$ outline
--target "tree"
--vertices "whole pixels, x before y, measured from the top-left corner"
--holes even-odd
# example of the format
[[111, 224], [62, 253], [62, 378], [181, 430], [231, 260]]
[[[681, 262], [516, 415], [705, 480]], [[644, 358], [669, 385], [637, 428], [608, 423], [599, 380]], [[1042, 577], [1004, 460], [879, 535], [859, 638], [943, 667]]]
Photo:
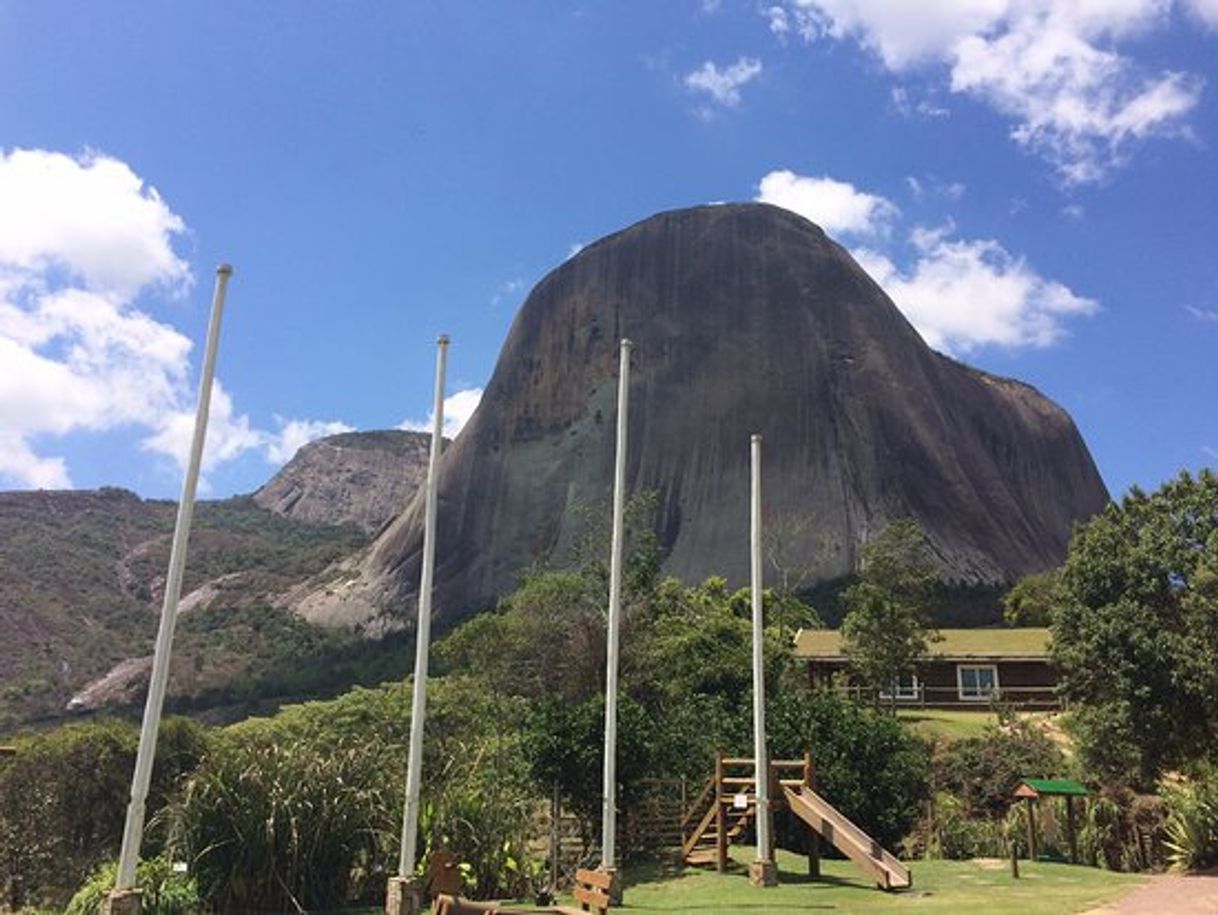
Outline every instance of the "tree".
[[[539, 566], [523, 570], [517, 590], [501, 599], [496, 612], [481, 614], [453, 631], [436, 645], [438, 673], [465, 672], [483, 676], [492, 688], [507, 694], [536, 698], [557, 694], [576, 702], [604, 690], [609, 572], [609, 517], [586, 507], [581, 512], [581, 529], [562, 568]], [[648, 526], [655, 509], [655, 494], [645, 493], [632, 498], [626, 507], [626, 548], [624, 558], [622, 604], [623, 632], [628, 632], [638, 617], [645, 615], [658, 582], [659, 554], [655, 536]]]
[[1149, 786], [1162, 771], [1193, 764], [1214, 753], [1218, 731], [1218, 510], [1218, 476], [1205, 469], [1195, 479], [1186, 472], [1149, 495], [1136, 488], [1075, 533], [1062, 574], [1062, 604], [1053, 620], [1052, 654], [1060, 672], [1064, 697], [1082, 706], [1076, 723], [1084, 762], [1112, 776], [1123, 776]]
[[1020, 579], [1003, 598], [1004, 618], [1009, 626], [1045, 627], [1050, 624], [1054, 610], [1061, 600], [1059, 592], [1060, 569], [1053, 569], [1044, 572], [1029, 574]]
[[[28, 904], [62, 906], [97, 864], [118, 853], [138, 741], [138, 730], [127, 722], [104, 720], [75, 723], [18, 740], [16, 756], [0, 766], [0, 906], [8, 903], [14, 910]], [[162, 838], [156, 818], [183, 773], [191, 770], [206, 751], [209, 741], [202, 727], [189, 719], [165, 718], [160, 731], [148, 802], [150, 821], [144, 850], [156, 851]]]
[[[584, 701], [575, 704], [555, 698], [544, 699], [535, 705], [529, 720], [526, 747], [531, 775], [543, 794], [548, 794], [553, 785], [558, 784], [565, 806], [578, 816], [586, 840], [592, 840], [601, 814], [602, 771], [604, 752], [605, 701], [603, 696], [595, 695]], [[618, 804], [627, 809], [636, 802], [642, 781], [650, 772], [651, 749], [655, 736], [653, 723], [643, 707], [624, 695], [618, 704], [616, 773], [619, 790]]]
[[767, 705], [769, 748], [773, 758], [799, 758], [805, 751], [812, 754], [817, 790], [884, 846], [893, 847], [913, 824], [928, 793], [930, 773], [929, 746], [894, 717], [866, 707], [827, 690], [791, 689], [770, 696]]
[[929, 643], [939, 638], [929, 623], [929, 609], [938, 581], [929, 542], [920, 527], [909, 518], [892, 523], [863, 549], [863, 564], [858, 581], [844, 593], [844, 603], [848, 610], [841, 627], [844, 651], [855, 670], [864, 681], [875, 687], [892, 688], [903, 677], [913, 673], [918, 659], [926, 655]]

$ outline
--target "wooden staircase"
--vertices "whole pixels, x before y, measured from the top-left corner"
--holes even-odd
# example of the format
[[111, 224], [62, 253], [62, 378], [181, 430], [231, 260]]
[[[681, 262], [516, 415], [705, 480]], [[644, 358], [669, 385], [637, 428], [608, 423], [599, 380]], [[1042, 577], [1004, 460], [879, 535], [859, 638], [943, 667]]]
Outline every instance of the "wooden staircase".
[[[715, 771], [704, 784], [701, 791], [685, 809], [680, 820], [681, 856], [685, 864], [695, 866], [715, 866], [718, 871], [725, 871], [727, 864], [727, 849], [744, 835], [756, 815], [756, 767], [753, 758], [725, 757], [719, 754], [716, 758]], [[799, 788], [811, 785], [812, 771], [811, 758], [806, 756], [803, 760], [775, 760], [770, 762], [768, 783], [771, 812], [785, 804], [784, 787]], [[798, 777], [779, 778], [778, 772], [790, 773], [798, 772]]]

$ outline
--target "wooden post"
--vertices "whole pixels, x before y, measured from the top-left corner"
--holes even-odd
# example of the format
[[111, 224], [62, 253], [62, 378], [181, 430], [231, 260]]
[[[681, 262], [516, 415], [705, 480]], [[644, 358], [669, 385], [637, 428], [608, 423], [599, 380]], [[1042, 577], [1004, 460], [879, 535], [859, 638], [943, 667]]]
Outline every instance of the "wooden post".
[[725, 873], [727, 866], [727, 844], [724, 787], [724, 773], [723, 754], [719, 751], [716, 755], [715, 776], [715, 784], [713, 794], [713, 801], [715, 805], [716, 843], [716, 868], [719, 873]]
[[1010, 858], [1012, 879], [1018, 879], [1020, 878], [1018, 859], [1018, 840], [1013, 838], [1010, 844]]
[[[808, 855], [808, 873], [810, 877], [819, 878], [821, 874], [820, 834], [813, 830], [810, 840]], [[808, 751], [804, 755], [803, 778], [803, 785], [814, 791], [815, 787], [815, 773], [812, 756]]]
[[561, 864], [560, 860], [561, 850], [560, 824], [561, 818], [561, 799], [559, 782], [555, 780], [551, 802], [550, 854], [551, 860], [551, 895], [557, 895], [560, 879]]
[[1075, 821], [1074, 797], [1068, 794], [1065, 799], [1066, 801], [1066, 827], [1069, 850], [1069, 859], [1071, 864], [1077, 863], [1077, 847]]
[[1028, 798], [1026, 802], [1027, 827], [1028, 841], [1028, 857], [1029, 861], [1035, 861], [1037, 856], [1037, 835], [1035, 809], [1035, 798]]

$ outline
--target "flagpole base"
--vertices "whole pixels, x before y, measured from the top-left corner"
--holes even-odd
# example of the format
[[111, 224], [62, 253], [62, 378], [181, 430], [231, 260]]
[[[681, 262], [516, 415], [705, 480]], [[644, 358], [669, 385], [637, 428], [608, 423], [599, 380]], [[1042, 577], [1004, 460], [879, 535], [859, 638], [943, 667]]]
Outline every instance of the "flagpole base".
[[608, 875], [610, 879], [610, 885], [605, 891], [614, 906], [621, 906], [623, 903], [623, 888], [619, 872], [616, 867], [608, 867], [600, 866], [598, 870]]
[[102, 915], [141, 915], [142, 907], [142, 890], [138, 888], [132, 888], [121, 890], [114, 890], [109, 893], [103, 903], [101, 910]]
[[749, 865], [749, 875], [751, 884], [756, 886], [771, 887], [778, 885], [778, 876], [775, 862], [768, 860], [756, 860]]
[[395, 876], [388, 879], [385, 906], [385, 915], [419, 915], [424, 911], [423, 904], [423, 886], [417, 878]]

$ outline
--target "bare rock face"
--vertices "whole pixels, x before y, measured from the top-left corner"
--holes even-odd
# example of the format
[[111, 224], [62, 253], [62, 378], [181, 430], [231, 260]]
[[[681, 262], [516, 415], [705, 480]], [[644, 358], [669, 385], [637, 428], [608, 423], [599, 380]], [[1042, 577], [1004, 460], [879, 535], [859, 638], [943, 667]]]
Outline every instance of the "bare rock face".
[[[764, 435], [764, 500], [768, 528], [783, 532], [788, 558], [824, 582], [853, 572], [862, 540], [896, 518], [913, 517], [927, 530], [947, 578], [961, 583], [999, 583], [1061, 562], [1073, 523], [1103, 509], [1108, 493], [1068, 414], [1028, 385], [983, 373], [932, 351], [847, 252], [806, 219], [764, 204], [703, 207], [660, 214], [585, 248], [535, 286], [511, 330], [479, 408], [443, 460], [440, 479], [436, 617], [441, 626], [485, 607], [514, 586], [519, 570], [542, 557], [560, 557], [579, 532], [582, 506], [608, 503], [612, 479], [618, 340], [633, 339], [628, 487], [658, 492], [660, 537], [666, 571], [693, 582], [715, 573], [743, 585], [748, 575], [750, 433]], [[299, 604], [306, 617], [362, 621], [371, 632], [408, 625], [422, 557], [422, 498], [417, 498], [383, 532], [345, 581], [331, 581]]]
[[282, 469], [254, 495], [255, 502], [264, 509], [307, 523], [336, 525], [350, 523], [373, 535], [391, 518], [400, 513], [426, 479], [430, 434], [386, 429], [382, 431], [345, 433], [320, 439], [304, 445]]

